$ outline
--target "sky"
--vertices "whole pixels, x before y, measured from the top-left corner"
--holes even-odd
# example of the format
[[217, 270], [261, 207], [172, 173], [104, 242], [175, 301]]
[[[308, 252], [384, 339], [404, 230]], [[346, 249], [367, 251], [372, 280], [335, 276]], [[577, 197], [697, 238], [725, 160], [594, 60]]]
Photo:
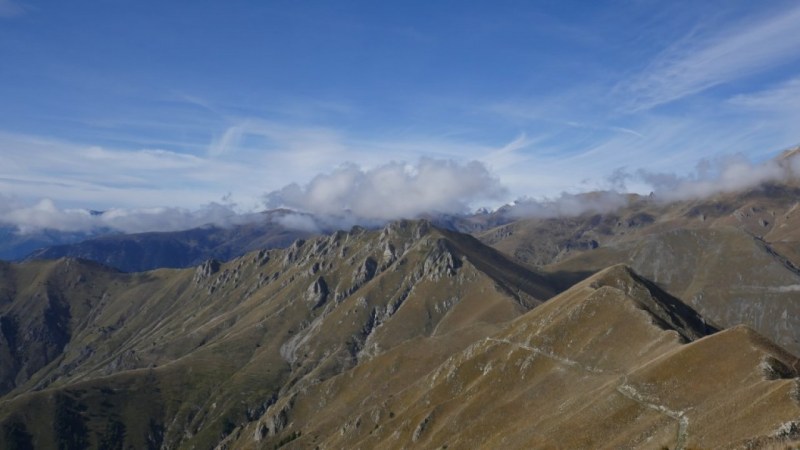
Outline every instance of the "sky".
[[174, 228], [209, 219], [285, 205], [314, 212], [347, 209], [378, 220], [434, 211], [456, 213], [482, 206], [494, 207], [518, 199], [553, 199], [593, 190], [649, 192], [658, 188], [654, 180], [699, 180], [712, 185], [731, 166], [760, 169], [783, 150], [800, 144], [800, 3], [793, 1], [568, 1], [299, 1], [0, 0], [0, 223], [82, 227], [93, 219], [66, 220], [87, 209], [113, 211], [116, 218], [137, 217], [135, 230]]

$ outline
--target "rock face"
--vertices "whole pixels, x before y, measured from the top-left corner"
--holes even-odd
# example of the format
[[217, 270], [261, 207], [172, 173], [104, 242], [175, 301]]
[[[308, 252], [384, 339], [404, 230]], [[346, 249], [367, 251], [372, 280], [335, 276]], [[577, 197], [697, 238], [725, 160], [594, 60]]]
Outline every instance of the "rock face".
[[353, 285], [361, 286], [372, 279], [375, 275], [378, 268], [377, 262], [371, 257], [367, 257], [364, 261], [358, 268], [354, 274], [353, 281]]
[[461, 263], [459, 259], [455, 256], [449, 248], [445, 240], [437, 240], [434, 248], [423, 262], [421, 275], [433, 281], [437, 281], [444, 277], [450, 277], [454, 276]]
[[305, 301], [310, 304], [314, 308], [318, 308], [325, 304], [329, 293], [328, 287], [323, 277], [318, 277], [307, 289], [305, 297]]
[[209, 279], [213, 275], [219, 271], [220, 267], [219, 261], [213, 260], [207, 260], [196, 268], [194, 279], [195, 283], [200, 283]]

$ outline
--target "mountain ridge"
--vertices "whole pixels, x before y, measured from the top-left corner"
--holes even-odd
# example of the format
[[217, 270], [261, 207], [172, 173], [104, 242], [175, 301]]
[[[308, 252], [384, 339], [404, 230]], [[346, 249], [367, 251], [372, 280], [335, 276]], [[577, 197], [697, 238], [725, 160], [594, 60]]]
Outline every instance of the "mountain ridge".
[[793, 330], [800, 326], [794, 318], [800, 317], [795, 300], [800, 284], [800, 218], [797, 207], [800, 188], [790, 183], [767, 183], [751, 191], [721, 194], [706, 199], [662, 204], [650, 201], [634, 203], [617, 211], [603, 214], [587, 214], [573, 218], [533, 219], [521, 220], [483, 232], [478, 238], [522, 263], [562, 278], [559, 288], [564, 289], [585, 277], [611, 265], [624, 264], [697, 309], [706, 319], [725, 327], [745, 322], [794, 352], [800, 351], [800, 341]]
[[138, 272], [162, 268], [182, 268], [194, 266], [209, 258], [229, 260], [254, 250], [266, 248], [282, 248], [299, 238], [307, 238], [315, 233], [287, 228], [269, 217], [266, 221], [227, 226], [206, 226], [180, 231], [136, 233], [132, 234], [112, 234], [89, 239], [76, 243], [46, 247], [27, 254], [22, 260], [47, 259], [55, 259], [67, 256], [93, 260], [126, 272]]
[[[456, 345], [483, 329], [490, 329], [540, 302], [523, 289], [515, 290], [472, 266], [469, 245], [452, 243], [428, 222], [401, 222], [392, 224], [379, 231], [356, 230], [296, 242], [284, 250], [261, 250], [223, 264], [211, 260], [191, 270], [162, 269], [130, 275], [80, 260], [34, 261], [12, 266], [17, 281], [6, 285], [27, 287], [0, 314], [26, 327], [47, 314], [35, 314], [29, 319], [16, 304], [37, 295], [46, 303], [48, 285], [65, 292], [60, 318], [65, 323], [63, 339], [37, 342], [35, 333], [14, 344], [15, 352], [28, 354], [34, 347], [47, 344], [46, 358], [28, 372], [5, 373], [5, 380], [17, 380], [0, 405], [8, 426], [22, 426], [45, 447], [68, 438], [19, 417], [20, 404], [60, 423], [80, 417], [82, 442], [98, 443], [113, 417], [133, 435], [132, 445], [143, 446], [151, 427], [128, 415], [108, 416], [103, 420], [84, 416], [80, 409], [102, 410], [109, 396], [135, 405], [144, 400], [164, 433], [160, 445], [174, 446], [217, 441], [231, 423], [248, 420], [276, 399], [291, 398], [294, 393], [419, 336], [448, 336]], [[503, 258], [511, 274], [527, 271]], [[125, 387], [132, 383], [142, 390], [142, 396]], [[58, 401], [74, 405], [61, 411]], [[502, 256], [490, 251], [496, 263]], [[483, 245], [469, 237], [470, 245]]]
[[[772, 404], [780, 413], [757, 409], [741, 416], [749, 418], [763, 413], [762, 420], [732, 433], [722, 416], [716, 420], [673, 401], [667, 392], [657, 399], [650, 386], [670, 385], [659, 373], [700, 367], [696, 363], [664, 364], [676, 355], [682, 356], [711, 339], [711, 350], [702, 349], [703, 358], [721, 357], [720, 349], [740, 346], [743, 329], [745, 338], [759, 335], [745, 327], [713, 333], [677, 331], [643, 306], [648, 297], [662, 298], [663, 293], [621, 265], [601, 272], [512, 321], [496, 333], [479, 339], [462, 351], [429, 366], [429, 372], [417, 381], [383, 384], [384, 395], [364, 391], [370, 389], [352, 380], [361, 380], [369, 386], [390, 372], [408, 370], [377, 358], [311, 388], [288, 404], [271, 406], [259, 422], [239, 431], [237, 439], [228, 441], [230, 448], [258, 448], [258, 443], [275, 433], [275, 422], [284, 426], [282, 436], [294, 436], [292, 449], [318, 445], [322, 448], [452, 448], [600, 448], [668, 446], [672, 448], [716, 447], [744, 442], [780, 442], [771, 434], [799, 412], [800, 406], [791, 393], [797, 382], [785, 378], [797, 372], [771, 378], [781, 393]], [[758, 375], [737, 389], [765, 393], [762, 384], [767, 377], [758, 357], [739, 364]], [[692, 402], [692, 409], [712, 410], [737, 391], [714, 390], [711, 382], [707, 408], [700, 402]], [[773, 345], [765, 347], [779, 368], [789, 366], [781, 360], [797, 359]], [[696, 427], [699, 420], [704, 429], [725, 429], [730, 435], [707, 437]], [[736, 385], [740, 371], [721, 375]], [[356, 411], [343, 419], [340, 410]], [[669, 310], [670, 301], [656, 303]], [[683, 383], [692, 379], [675, 375]], [[581, 407], [581, 402], [598, 407]], [[736, 352], [727, 352], [734, 361]], [[391, 358], [390, 352], [378, 358]], [[732, 334], [734, 343], [725, 341]]]
[[[0, 265], [0, 445], [79, 448], [125, 445], [137, 448], [391, 448], [451, 446], [476, 448], [761, 447], [799, 440], [800, 397], [796, 396], [799, 363], [792, 353], [794, 315], [789, 314], [797, 276], [791, 254], [796, 233], [792, 190], [780, 186], [749, 194], [666, 206], [644, 201], [619, 212], [506, 224], [476, 237], [439, 227], [427, 220], [393, 222], [377, 230], [359, 228], [295, 240], [283, 249], [259, 249], [228, 261], [208, 259], [190, 268], [126, 273], [86, 260], [67, 258]], [[530, 225], [534, 255], [550, 261], [536, 266], [503, 252]], [[547, 238], [596, 239], [596, 244], [552, 253]], [[561, 222], [570, 226], [547, 235], [548, 228]]]

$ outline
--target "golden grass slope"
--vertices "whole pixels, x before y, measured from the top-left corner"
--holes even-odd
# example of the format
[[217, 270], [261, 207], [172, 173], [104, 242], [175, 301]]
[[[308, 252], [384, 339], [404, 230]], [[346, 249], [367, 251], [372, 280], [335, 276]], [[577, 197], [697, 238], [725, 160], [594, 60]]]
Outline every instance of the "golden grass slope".
[[[523, 220], [486, 232], [481, 238], [495, 247], [559, 276], [565, 288], [583, 277], [614, 264], [625, 264], [694, 307], [705, 317], [727, 327], [745, 323], [794, 352], [800, 352], [800, 227], [800, 188], [793, 184], [772, 184], [745, 193], [723, 194], [707, 199], [666, 204], [639, 199], [617, 212], [601, 215], [588, 215], [570, 219]], [[581, 244], [594, 241], [592, 247]]]
[[75, 259], [2, 266], [0, 322], [4, 323], [0, 353], [5, 395], [0, 402], [0, 447], [29, 443], [37, 448], [101, 447], [107, 441], [137, 448], [212, 448], [221, 440], [259, 417], [268, 407], [288, 402], [306, 389], [395, 348], [409, 348], [422, 337], [450, 343], [429, 354], [456, 352], [554, 294], [545, 278], [514, 263], [470, 237], [440, 231], [426, 222], [398, 222], [374, 232], [356, 229], [296, 243], [284, 250], [258, 251], [225, 264], [209, 261], [194, 269], [123, 274]]
[[[0, 266], [0, 374], [5, 394], [0, 400], [0, 448], [321, 448], [754, 448], [786, 444], [800, 435], [797, 359], [746, 326], [721, 331], [692, 308], [622, 264], [605, 269], [556, 296], [551, 277], [519, 265], [471, 237], [438, 229], [425, 222], [402, 221], [373, 232], [360, 229], [297, 242], [285, 250], [258, 251], [227, 263], [208, 261], [194, 269], [125, 274], [74, 259]], [[694, 267], [707, 267], [714, 258], [700, 258]], [[555, 277], [562, 281], [573, 276], [561, 271]], [[750, 243], [732, 250], [747, 253]]]
[[406, 348], [398, 347], [296, 395], [289, 404], [272, 406], [258, 422], [247, 427], [227, 444], [232, 448], [270, 448], [269, 432], [276, 419], [286, 425], [280, 435], [288, 448], [565, 448], [757, 448], [797, 438], [800, 407], [798, 402], [797, 359], [748, 328], [740, 327], [716, 333], [693, 311], [621, 265], [603, 271], [518, 318], [497, 333], [476, 340], [472, 345], [436, 364], [443, 355], [433, 354], [446, 336], [428, 337]]

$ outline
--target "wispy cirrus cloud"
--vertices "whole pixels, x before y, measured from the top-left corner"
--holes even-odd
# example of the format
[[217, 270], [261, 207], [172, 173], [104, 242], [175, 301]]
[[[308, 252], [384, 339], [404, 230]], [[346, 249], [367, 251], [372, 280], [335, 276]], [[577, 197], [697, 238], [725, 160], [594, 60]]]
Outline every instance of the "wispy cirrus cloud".
[[729, 104], [737, 107], [741, 107], [766, 112], [793, 112], [800, 113], [800, 77], [796, 77], [762, 90], [745, 94], [736, 95], [729, 100]]
[[27, 12], [27, 8], [19, 3], [11, 0], [0, 0], [0, 18], [10, 18], [19, 16]]
[[383, 166], [400, 154], [407, 160], [418, 160], [426, 156], [436, 159], [459, 161], [482, 160], [485, 155], [496, 155], [495, 162], [506, 159], [528, 142], [524, 137], [496, 147], [436, 136], [406, 136], [396, 139], [370, 139], [351, 136], [334, 128], [295, 126], [254, 119], [245, 119], [231, 125], [215, 140], [206, 146], [207, 152], [188, 153], [154, 148], [129, 149], [83, 144], [51, 138], [0, 132], [0, 193], [16, 196], [28, 202], [48, 198], [67, 208], [92, 209], [159, 207], [179, 205], [191, 210], [230, 193], [243, 212], [262, 208], [261, 195], [299, 180], [309, 180], [318, 174], [355, 163], [366, 170]]
[[208, 157], [213, 158], [237, 159], [244, 157], [252, 160], [253, 155], [269, 156], [269, 163], [283, 166], [285, 170], [295, 170], [299, 167], [310, 165], [319, 167], [335, 165], [347, 160], [353, 153], [352, 147], [346, 146], [347, 138], [336, 130], [324, 127], [294, 126], [256, 119], [242, 119], [231, 125], [216, 139], [212, 142], [208, 149]]
[[67, 207], [102, 209], [117, 207], [131, 207], [179, 205], [188, 208], [198, 207], [224, 195], [231, 189], [225, 183], [235, 180], [243, 186], [254, 185], [254, 196], [264, 188], [257, 188], [256, 181], [261, 178], [248, 166], [223, 160], [213, 160], [189, 154], [156, 149], [127, 150], [85, 145], [49, 138], [0, 132], [0, 193], [17, 197], [27, 201], [49, 198]]
[[657, 55], [641, 72], [617, 85], [616, 93], [628, 99], [624, 104], [626, 110], [630, 112], [644, 111], [703, 91], [798, 59], [800, 55], [797, 50], [800, 46], [800, 35], [796, 31], [800, 18], [800, 7], [795, 6], [749, 23], [736, 23], [710, 35], [701, 35], [695, 31]]

